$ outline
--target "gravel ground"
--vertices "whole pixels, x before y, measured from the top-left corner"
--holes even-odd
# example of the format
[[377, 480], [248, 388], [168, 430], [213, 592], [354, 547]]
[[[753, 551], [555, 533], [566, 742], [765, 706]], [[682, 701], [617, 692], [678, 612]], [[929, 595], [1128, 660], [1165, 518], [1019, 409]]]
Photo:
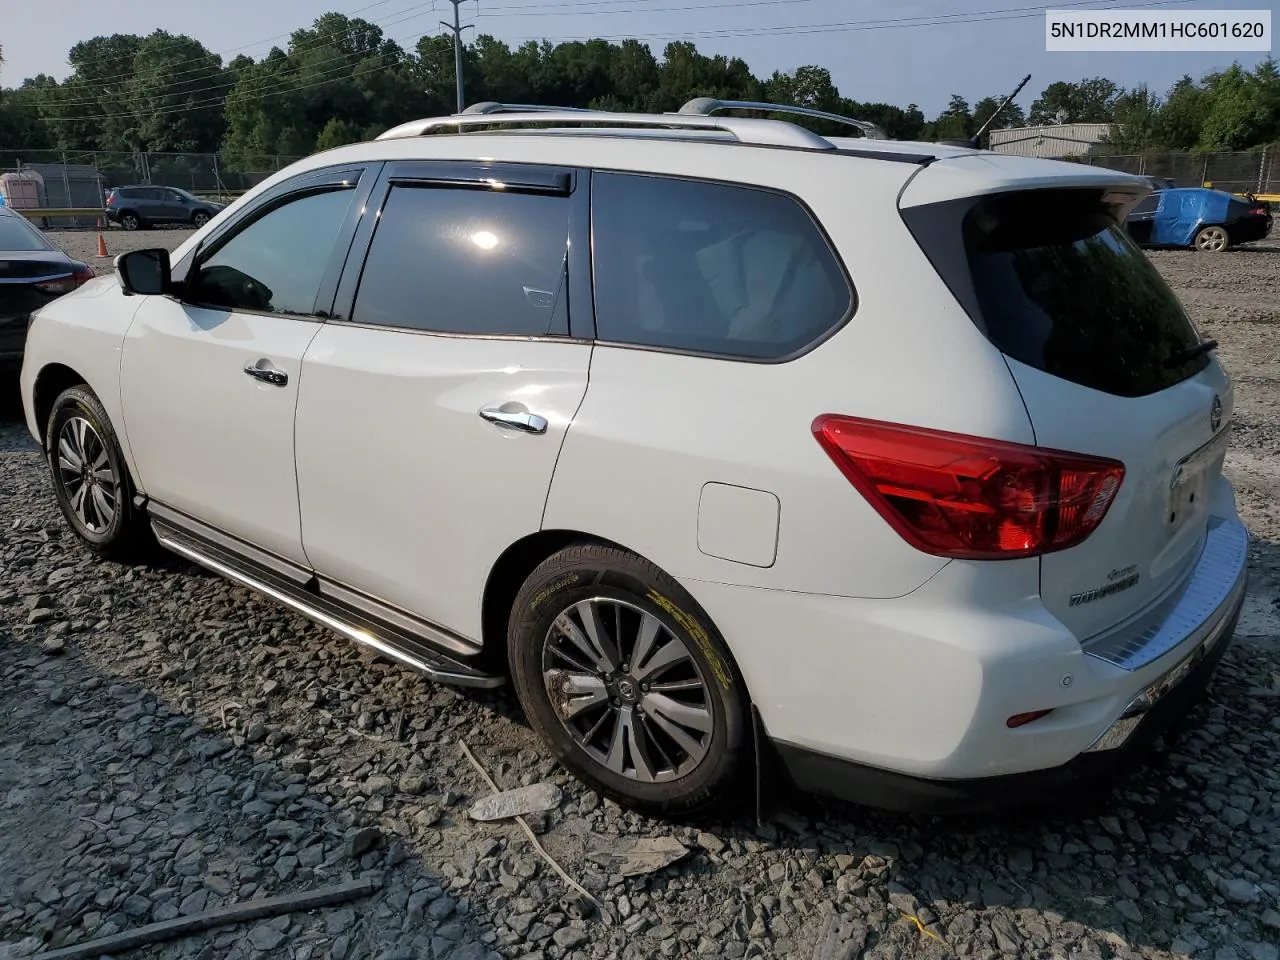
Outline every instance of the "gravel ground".
[[[134, 568], [95, 562], [71, 540], [56, 511], [40, 459], [21, 425], [14, 385], [4, 384], [0, 413], [0, 750], [0, 959], [234, 903], [374, 875], [380, 891], [344, 906], [224, 928], [130, 953], [139, 958], [448, 958], [855, 957], [1198, 958], [1278, 960], [1280, 937], [1280, 330], [1280, 244], [1223, 255], [1153, 254], [1237, 379], [1238, 403], [1228, 467], [1254, 537], [1252, 593], [1237, 638], [1192, 726], [1109, 796], [1079, 798], [1073, 810], [1014, 819], [911, 820], [785, 795], [763, 827], [750, 818], [676, 826], [625, 813], [576, 785], [544, 759], [508, 693], [456, 693], [375, 658], [237, 587], [174, 559]], [[532, 823], [546, 848], [608, 907], [608, 918], [585, 917], [515, 825], [471, 823], [466, 808], [489, 791], [459, 751], [463, 737], [503, 788], [547, 779], [564, 789], [561, 805]], [[642, 837], [682, 840], [689, 856], [657, 873], [624, 880], [607, 866], [609, 854]], [[109, 235], [111, 250], [179, 242], [185, 231]], [[94, 252], [95, 234], [61, 234], [57, 239], [78, 256]]]

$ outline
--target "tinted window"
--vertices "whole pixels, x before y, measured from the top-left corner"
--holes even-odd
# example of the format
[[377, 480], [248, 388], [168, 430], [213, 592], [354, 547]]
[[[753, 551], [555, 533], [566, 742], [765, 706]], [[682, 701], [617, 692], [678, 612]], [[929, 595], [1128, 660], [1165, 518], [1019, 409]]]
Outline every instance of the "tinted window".
[[567, 332], [567, 263], [569, 200], [562, 196], [432, 187], [394, 186], [387, 199], [366, 259], [353, 311], [353, 321], [439, 332], [484, 335], [539, 335]]
[[292, 199], [249, 224], [200, 264], [187, 298], [196, 303], [223, 308], [304, 315], [313, 315], [317, 293], [354, 192], [350, 189], [332, 189]]
[[53, 249], [36, 229], [19, 216], [0, 215], [0, 251], [40, 251]]
[[[997, 347], [1008, 356], [1052, 375], [1114, 395], [1139, 396], [1153, 393], [1193, 376], [1210, 362], [1208, 356], [1177, 363], [1177, 356], [1200, 341], [1180, 302], [1095, 191], [1055, 190], [1005, 194], [908, 211], [906, 215], [917, 239]], [[955, 255], [948, 251], [951, 242], [959, 242]]]
[[1144, 214], [1153, 213], [1158, 209], [1161, 197], [1159, 193], [1152, 193], [1133, 208], [1130, 214], [1131, 216]]
[[778, 359], [806, 347], [846, 318], [852, 307], [852, 292], [826, 241], [806, 211], [793, 199], [763, 190], [673, 179], [600, 173], [593, 178], [593, 235], [597, 333], [601, 340], [759, 359]]

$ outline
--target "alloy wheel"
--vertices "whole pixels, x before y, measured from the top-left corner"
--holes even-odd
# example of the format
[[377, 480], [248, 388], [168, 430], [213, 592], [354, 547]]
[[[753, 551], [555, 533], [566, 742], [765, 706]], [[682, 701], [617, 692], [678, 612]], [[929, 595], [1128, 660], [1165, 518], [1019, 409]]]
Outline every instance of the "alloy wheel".
[[1197, 245], [1200, 250], [1207, 252], [1220, 252], [1226, 248], [1228, 241], [1228, 235], [1223, 227], [1209, 227], [1200, 232], [1197, 238]]
[[118, 499], [118, 481], [110, 461], [105, 443], [89, 421], [81, 416], [72, 416], [65, 421], [60, 429], [56, 451], [58, 476], [73, 512], [85, 529], [93, 533], [101, 533], [110, 527], [116, 515]]
[[632, 604], [612, 598], [598, 597], [579, 601], [560, 613], [545, 636], [542, 651], [542, 671], [545, 690], [555, 713], [576, 744], [594, 760], [618, 776], [645, 783], [669, 782], [689, 774], [707, 756], [715, 729], [710, 690], [685, 641], [652, 614]]

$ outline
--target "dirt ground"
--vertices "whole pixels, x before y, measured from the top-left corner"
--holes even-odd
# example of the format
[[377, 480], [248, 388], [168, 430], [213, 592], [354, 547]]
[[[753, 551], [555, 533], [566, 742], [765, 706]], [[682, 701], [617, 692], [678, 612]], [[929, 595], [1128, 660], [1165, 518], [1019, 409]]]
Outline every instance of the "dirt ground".
[[[13, 385], [0, 385], [0, 865], [0, 960], [257, 898], [367, 877], [379, 880], [378, 892], [348, 904], [211, 930], [127, 954], [152, 960], [272, 957], [324, 960], [707, 957], [842, 960], [927, 957], [1280, 959], [1280, 242], [1224, 254], [1152, 253], [1235, 379], [1237, 400], [1227, 467], [1251, 532], [1251, 591], [1238, 635], [1191, 727], [1108, 795], [1082, 798], [1075, 809], [1022, 817], [910, 820], [784, 794], [763, 826], [749, 818], [675, 826], [627, 814], [581, 788], [545, 759], [508, 693], [460, 694], [376, 659], [270, 603], [174, 559], [134, 568], [95, 562], [70, 539], [55, 508], [42, 462], [25, 433]], [[488, 790], [459, 750], [464, 739], [503, 788], [544, 779], [563, 787], [564, 802], [533, 824], [546, 848], [609, 909], [607, 918], [580, 915], [564, 884], [514, 826], [474, 824], [465, 810]], [[684, 860], [651, 876], [622, 879], [609, 858], [640, 838], [673, 837], [689, 848]], [[107, 234], [110, 253], [154, 245], [177, 246], [186, 230]], [[96, 263], [96, 234], [53, 234], [70, 253]]]

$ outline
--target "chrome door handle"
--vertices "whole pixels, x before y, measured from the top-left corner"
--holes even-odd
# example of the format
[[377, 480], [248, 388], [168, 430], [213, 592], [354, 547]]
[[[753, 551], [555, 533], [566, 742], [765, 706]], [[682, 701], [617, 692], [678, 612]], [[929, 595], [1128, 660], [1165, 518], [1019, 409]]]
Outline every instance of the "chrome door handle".
[[486, 407], [479, 410], [479, 415], [485, 420], [498, 426], [538, 435], [544, 434], [548, 426], [547, 419], [539, 415], [521, 411], [506, 411], [499, 407]]
[[244, 369], [244, 373], [258, 380], [277, 386], [287, 385], [289, 379], [287, 372], [269, 365], [270, 361], [264, 358], [254, 363], [247, 364]]

